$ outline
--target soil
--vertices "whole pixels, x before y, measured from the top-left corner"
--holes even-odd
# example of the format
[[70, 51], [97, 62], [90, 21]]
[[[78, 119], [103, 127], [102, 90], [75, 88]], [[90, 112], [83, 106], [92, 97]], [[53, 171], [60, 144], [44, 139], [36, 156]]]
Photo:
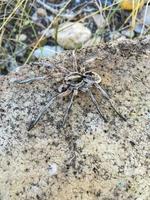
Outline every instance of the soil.
[[[129, 199], [148, 200], [150, 196], [150, 177], [148, 172], [150, 164], [150, 66], [150, 37], [134, 40], [125, 40], [77, 50], [76, 55], [78, 67], [97, 72], [102, 78], [101, 86], [109, 93], [116, 107], [127, 118], [127, 122], [123, 121], [114, 113], [109, 104], [99, 93], [96, 89], [92, 90], [99, 103], [101, 110], [109, 120], [106, 124], [99, 116], [91, 101], [86, 94], [79, 93], [74, 102], [65, 127], [60, 127], [69, 98], [61, 98], [57, 100], [39, 122], [31, 131], [27, 131], [27, 127], [32, 118], [37, 115], [39, 111], [57, 91], [63, 77], [62, 66], [73, 71], [75, 66], [73, 64], [75, 59], [71, 51], [67, 51], [47, 61], [50, 65], [46, 67], [41, 65], [26, 65], [22, 67], [17, 71], [0, 78], [1, 89], [0, 90], [0, 153], [0, 199], [5, 200], [26, 200], [30, 199], [47, 200], [68, 200], [72, 199], [95, 200], [125, 200]], [[49, 79], [37, 81], [30, 84], [16, 84], [12, 80], [38, 76], [43, 76], [49, 74]]]

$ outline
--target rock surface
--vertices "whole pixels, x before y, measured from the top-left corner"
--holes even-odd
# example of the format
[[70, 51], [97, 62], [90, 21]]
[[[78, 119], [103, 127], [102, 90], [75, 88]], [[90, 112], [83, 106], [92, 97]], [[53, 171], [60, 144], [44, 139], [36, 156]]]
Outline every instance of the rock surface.
[[[58, 69], [63, 65], [68, 69], [73, 70], [73, 66], [74, 58], [71, 51], [61, 54], [54, 59], [48, 60], [53, 69], [42, 66], [24, 66], [18, 73], [12, 73], [7, 76], [0, 78], [0, 158], [0, 200], [27, 200], [31, 199], [36, 200], [68, 200], [72, 199], [93, 200], [128, 200], [126, 199], [148, 200], [150, 196], [150, 177], [148, 172], [150, 164], [150, 107], [150, 42], [150, 38], [145, 38], [138, 41], [131, 41], [129, 40], [121, 41], [117, 44], [107, 44], [95, 47], [78, 50], [76, 58], [79, 66], [83, 66], [99, 73], [102, 78], [102, 86], [108, 91], [120, 112], [127, 116], [128, 120], [124, 122], [114, 113], [107, 102], [98, 95], [98, 91], [93, 90], [98, 99], [101, 109], [109, 120], [108, 124], [103, 122], [92, 103], [85, 94], [80, 94], [75, 100], [65, 128], [61, 130], [60, 126], [68, 100], [67, 98], [57, 100], [36, 126], [29, 133], [26, 128], [28, 123], [48, 101], [49, 98], [57, 92], [57, 89], [60, 84], [59, 79], [63, 76]], [[49, 79], [22, 85], [15, 84], [12, 80], [36, 76], [41, 76], [49, 73], [51, 76]]]

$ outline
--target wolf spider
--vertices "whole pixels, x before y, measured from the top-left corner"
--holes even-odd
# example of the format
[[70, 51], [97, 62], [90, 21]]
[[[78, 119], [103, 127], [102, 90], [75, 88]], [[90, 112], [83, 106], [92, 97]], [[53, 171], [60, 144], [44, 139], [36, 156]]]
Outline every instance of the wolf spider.
[[[74, 72], [72, 72], [64, 68], [62, 68], [64, 72], [65, 69], [68, 74], [64, 76], [63, 83], [58, 89], [59, 93], [52, 97], [44, 108], [41, 110], [36, 118], [30, 122], [30, 124], [28, 128], [28, 131], [32, 129], [38, 122], [46, 111], [47, 111], [50, 106], [58, 97], [62, 97], [66, 96], [71, 95], [70, 101], [65, 112], [64, 118], [63, 121], [62, 125], [63, 127], [66, 122], [66, 120], [70, 110], [73, 103], [74, 98], [80, 91], [88, 94], [88, 95], [95, 106], [101, 118], [106, 122], [107, 122], [107, 120], [100, 110], [98, 103], [93, 94], [91, 90], [93, 88], [91, 87], [96, 87], [98, 90], [106, 100], [108, 100], [113, 110], [117, 113], [119, 117], [125, 121], [126, 121], [126, 118], [116, 110], [109, 96], [105, 90], [100, 86], [101, 79], [100, 75], [95, 72], [91, 71], [83, 71], [79, 72], [77, 68]], [[26, 83], [30, 83], [37, 80], [41, 80], [47, 78], [45, 77], [37, 77], [33, 78], [24, 80], [17, 80], [14, 82], [21, 84]]]

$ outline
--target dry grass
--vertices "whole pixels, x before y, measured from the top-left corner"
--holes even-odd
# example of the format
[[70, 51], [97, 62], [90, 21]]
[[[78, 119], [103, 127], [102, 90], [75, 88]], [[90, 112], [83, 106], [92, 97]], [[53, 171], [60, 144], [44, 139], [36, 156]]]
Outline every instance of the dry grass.
[[[34, 51], [38, 46], [40, 46], [45, 37], [44, 33], [41, 35], [39, 35], [37, 27], [33, 22], [31, 18], [33, 11], [35, 0], [1, 0], [0, 5], [0, 72], [5, 69], [5, 66], [8, 65], [8, 60], [11, 58], [18, 63], [23, 64], [29, 62]], [[121, 12], [119, 5], [119, 0], [118, 1], [109, 6], [104, 6], [96, 11], [89, 14], [77, 20], [79, 22], [83, 22], [89, 19], [93, 16], [100, 13], [105, 16], [108, 23], [107, 32], [110, 27], [110, 23], [112, 23], [115, 17], [116, 12]], [[118, 30], [119, 31], [125, 28], [131, 19], [131, 29], [134, 29], [140, 4], [140, 0], [139, 3], [132, 11]], [[55, 16], [53, 20], [46, 28], [49, 29], [55, 24], [55, 27], [60, 16], [65, 10], [72, 1], [68, 0], [59, 11]], [[105, 34], [106, 30], [105, 28], [103, 29], [98, 29], [95, 33], [95, 37]], [[27, 39], [26, 39], [25, 43], [18, 39], [20, 35], [25, 33], [27, 35]], [[26, 52], [25, 54], [21, 59], [18, 55], [25, 49]], [[147, 6], [150, 1], [148, 0]], [[22, 46], [24, 49], [21, 49]], [[113, 28], [116, 29], [116, 27]]]

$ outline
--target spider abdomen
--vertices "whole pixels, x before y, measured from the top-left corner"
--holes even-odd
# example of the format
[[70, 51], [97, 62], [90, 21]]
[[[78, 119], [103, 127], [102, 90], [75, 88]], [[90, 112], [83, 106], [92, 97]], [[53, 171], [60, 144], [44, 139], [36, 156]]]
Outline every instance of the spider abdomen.
[[83, 80], [87, 83], [92, 85], [92, 84], [96, 83], [100, 83], [101, 82], [101, 78], [99, 74], [96, 73], [91, 71], [88, 71], [84, 73], [83, 76], [84, 77]]

